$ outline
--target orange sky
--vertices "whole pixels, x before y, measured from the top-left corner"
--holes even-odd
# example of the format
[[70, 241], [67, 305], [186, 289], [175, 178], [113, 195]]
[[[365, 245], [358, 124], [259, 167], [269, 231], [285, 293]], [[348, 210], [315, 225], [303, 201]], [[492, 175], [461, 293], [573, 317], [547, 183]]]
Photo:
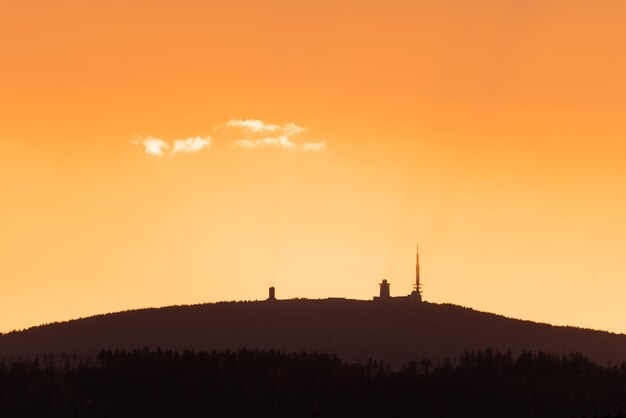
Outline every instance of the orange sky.
[[[278, 298], [342, 296], [370, 299], [383, 276], [392, 283], [392, 294], [408, 294], [412, 280], [415, 242], [420, 241], [425, 300], [453, 303], [525, 319], [626, 332], [626, 167], [623, 162], [626, 149], [626, 4], [622, 1], [516, 1], [320, 0], [308, 3], [288, 1], [152, 1], [4, 0], [0, 12], [0, 331], [122, 309], [215, 301], [265, 298], [268, 285], [276, 285]], [[153, 137], [168, 145], [160, 157], [145, 154], [144, 142]], [[259, 133], [227, 121], [263, 120]], [[191, 142], [173, 142], [197, 136], [204, 148], [188, 153]], [[288, 133], [289, 122], [307, 130]]]

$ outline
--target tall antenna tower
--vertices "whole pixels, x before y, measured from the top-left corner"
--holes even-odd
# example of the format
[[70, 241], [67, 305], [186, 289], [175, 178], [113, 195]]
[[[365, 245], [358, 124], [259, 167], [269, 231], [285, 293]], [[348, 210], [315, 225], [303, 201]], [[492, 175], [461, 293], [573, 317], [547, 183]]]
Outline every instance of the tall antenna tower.
[[420, 301], [422, 300], [422, 287], [420, 281], [420, 275], [419, 252], [419, 246], [420, 245], [416, 244], [416, 258], [415, 275], [414, 294], [416, 298]]

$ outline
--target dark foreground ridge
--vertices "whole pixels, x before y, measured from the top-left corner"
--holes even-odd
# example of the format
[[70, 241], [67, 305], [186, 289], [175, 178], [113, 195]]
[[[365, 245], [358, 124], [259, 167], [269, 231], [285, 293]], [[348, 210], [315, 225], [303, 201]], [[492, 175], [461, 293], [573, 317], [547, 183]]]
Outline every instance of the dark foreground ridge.
[[144, 349], [131, 352], [101, 351], [96, 359], [87, 363], [68, 356], [49, 356], [42, 361], [28, 361], [0, 364], [0, 415], [10, 417], [109, 417], [126, 418], [151, 417], [353, 417], [532, 417], [561, 418], [576, 417], [621, 417], [626, 408], [626, 364], [600, 367], [579, 354], [562, 355], [523, 352], [518, 357], [489, 350], [463, 353], [457, 361], [434, 364], [425, 359], [407, 364], [398, 371], [392, 371], [384, 363], [369, 361], [362, 364], [349, 364], [332, 355], [319, 353], [284, 353], [269, 351], [240, 350], [236, 352], [176, 352]]
[[457, 306], [426, 303], [387, 303], [367, 301], [330, 299], [326, 300], [290, 300], [247, 302], [232, 302], [129, 311], [46, 325], [0, 336], [0, 356], [22, 356], [51, 352], [97, 353], [101, 348], [132, 350], [145, 347], [178, 350], [236, 350], [242, 348], [269, 350], [334, 352], [347, 361], [383, 360], [396, 368], [415, 359], [427, 358], [435, 361], [456, 357], [465, 350], [476, 350], [488, 347], [502, 351], [511, 350], [514, 356], [524, 350], [542, 350], [557, 353], [580, 352], [600, 364], [626, 362], [626, 335], [568, 327], [560, 327], [512, 319]]

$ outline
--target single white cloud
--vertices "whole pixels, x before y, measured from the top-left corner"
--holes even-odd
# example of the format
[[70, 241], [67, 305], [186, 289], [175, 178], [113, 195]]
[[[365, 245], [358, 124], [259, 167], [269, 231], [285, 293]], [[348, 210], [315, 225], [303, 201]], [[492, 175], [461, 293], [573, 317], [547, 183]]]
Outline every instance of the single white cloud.
[[255, 133], [259, 133], [276, 132], [281, 130], [281, 126], [273, 124], [269, 124], [264, 122], [260, 120], [249, 119], [241, 120], [232, 119], [224, 124], [227, 127], [232, 128], [236, 128], [244, 130]]
[[323, 142], [317, 142], [313, 143], [304, 143], [302, 146], [302, 151], [309, 152], [321, 152], [326, 150], [327, 149], [327, 145]]
[[230, 128], [239, 129], [248, 133], [260, 134], [275, 133], [279, 135], [283, 135], [289, 137], [300, 133], [306, 131], [306, 128], [299, 126], [294, 123], [287, 123], [282, 125], [270, 124], [260, 120], [250, 119], [236, 120], [238, 119], [232, 119], [222, 125]]
[[295, 149], [296, 145], [287, 138], [289, 137], [283, 135], [278, 137], [268, 137], [260, 139], [244, 139], [235, 141], [236, 144], [244, 148], [248, 149], [252, 149], [264, 147], [272, 147], [288, 149]]
[[205, 148], [209, 147], [211, 143], [211, 137], [191, 137], [186, 139], [180, 140], [175, 140], [171, 154], [173, 155], [179, 153], [195, 153], [200, 151]]
[[165, 151], [170, 150], [170, 145], [166, 142], [161, 139], [153, 137], [149, 137], [142, 139], [133, 141], [136, 145], [143, 144], [146, 154], [159, 157], [164, 155]]
[[140, 145], [144, 147], [145, 153], [152, 156], [161, 157], [167, 153], [171, 156], [180, 153], [196, 153], [209, 146], [211, 142], [211, 137], [192, 137], [175, 141], [171, 144], [162, 139], [150, 136], [145, 138], [137, 138], [130, 141], [135, 145]]
[[297, 125], [294, 123], [288, 123], [282, 126], [282, 130], [283, 134], [287, 136], [291, 136], [296, 135], [303, 132], [307, 130], [308, 129]]
[[247, 149], [265, 148], [269, 147], [287, 149], [293, 150], [298, 149], [304, 151], [321, 151], [325, 149], [326, 145], [322, 143], [313, 143], [300, 146], [293, 142], [291, 138], [307, 130], [307, 128], [298, 125], [292, 122], [280, 125], [267, 123], [263, 121], [254, 119], [232, 119], [221, 125], [235, 131], [239, 131], [244, 138], [235, 140], [235, 144]]

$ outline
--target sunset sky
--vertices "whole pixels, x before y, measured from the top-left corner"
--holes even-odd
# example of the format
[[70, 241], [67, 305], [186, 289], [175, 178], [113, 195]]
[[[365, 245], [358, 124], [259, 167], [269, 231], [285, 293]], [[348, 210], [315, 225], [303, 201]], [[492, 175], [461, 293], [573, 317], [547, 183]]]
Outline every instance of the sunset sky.
[[393, 295], [409, 294], [413, 280], [415, 244], [419, 240], [425, 300], [452, 303], [518, 318], [626, 333], [626, 1], [436, 0], [203, 1], [199, 0], [2, 0], [0, 10], [0, 332], [96, 314], [145, 307], [266, 298], [268, 286], [276, 285], [278, 298], [331, 296], [368, 299], [377, 293], [380, 279], [389, 279]]

